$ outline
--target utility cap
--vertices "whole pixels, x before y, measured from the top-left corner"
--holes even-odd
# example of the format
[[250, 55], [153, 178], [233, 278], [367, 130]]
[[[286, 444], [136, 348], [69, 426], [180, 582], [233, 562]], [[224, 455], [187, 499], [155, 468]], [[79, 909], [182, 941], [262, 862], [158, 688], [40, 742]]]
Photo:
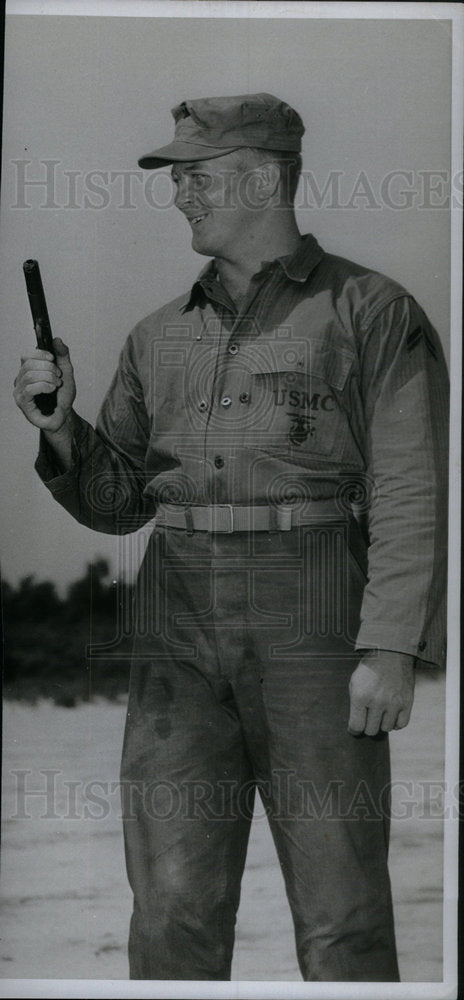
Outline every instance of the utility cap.
[[142, 157], [138, 162], [142, 168], [156, 169], [173, 162], [203, 160], [220, 157], [239, 148], [252, 147], [274, 150], [300, 152], [304, 126], [298, 113], [287, 104], [271, 94], [260, 93], [237, 96], [214, 97], [185, 101], [172, 109], [175, 125], [175, 137], [171, 143]]

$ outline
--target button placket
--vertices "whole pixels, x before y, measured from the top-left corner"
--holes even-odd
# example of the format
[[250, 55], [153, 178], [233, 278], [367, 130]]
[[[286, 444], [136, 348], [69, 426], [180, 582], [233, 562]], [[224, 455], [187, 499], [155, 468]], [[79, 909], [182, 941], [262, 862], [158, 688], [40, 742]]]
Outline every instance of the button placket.
[[[240, 355], [245, 344], [239, 343], [241, 325], [249, 313], [251, 304], [256, 303], [256, 320], [259, 325], [259, 316], [265, 314], [267, 302], [272, 295], [279, 280], [279, 275], [276, 271], [264, 281], [256, 281], [241, 309], [236, 315], [231, 327], [227, 331], [224, 325], [224, 314], [227, 307], [221, 302], [220, 311], [221, 327], [217, 345], [216, 364], [210, 409], [205, 434], [205, 455], [210, 454], [214, 447], [210, 434], [211, 427], [214, 435], [214, 421], [210, 423], [213, 413], [223, 414], [227, 426], [226, 412], [234, 416], [234, 424], [237, 417], [241, 418], [231, 430], [233, 434], [234, 449], [240, 449], [252, 429], [251, 423], [253, 402], [250, 387], [249, 373], [246, 363], [227, 364]], [[232, 462], [232, 467], [228, 462], [229, 475], [233, 477], [229, 485], [233, 492], [239, 487], [243, 471], [240, 462]], [[216, 459], [223, 459], [223, 455], [216, 454], [213, 450], [213, 462], [216, 468], [223, 467], [216, 464]], [[222, 346], [227, 335], [227, 347]]]
[[[212, 481], [208, 482], [208, 466], [211, 474], [211, 458], [215, 469], [224, 469], [225, 461], [223, 455], [215, 452], [221, 445], [215, 438], [218, 430], [213, 417], [214, 412], [221, 413], [232, 405], [232, 400], [224, 386], [224, 382], [228, 381], [227, 374], [227, 368], [224, 364], [224, 356], [227, 360], [227, 353], [224, 355], [224, 340], [230, 337], [230, 331], [224, 325], [224, 315], [227, 308], [221, 303], [219, 312], [220, 326], [215, 352], [214, 371], [211, 394], [211, 402], [204, 435], [204, 452], [205, 456], [204, 471], [204, 484], [205, 496], [209, 495], [214, 503], [214, 491], [215, 487]], [[221, 477], [217, 477], [217, 483], [222, 482]]]
[[[194, 339], [193, 344], [193, 359], [197, 358], [196, 349], [203, 351], [204, 347], [205, 331], [207, 328], [207, 320], [205, 317], [204, 310], [200, 309], [200, 320], [193, 332]], [[198, 411], [203, 414], [207, 414], [211, 407], [211, 399], [203, 397], [198, 400], [198, 396], [195, 404]]]
[[[218, 393], [219, 406], [223, 409], [229, 409], [233, 403], [233, 395], [229, 387], [234, 377], [234, 371], [229, 372], [228, 365], [228, 358], [237, 356], [240, 350], [239, 345], [234, 339], [229, 339], [225, 353], [222, 357], [223, 362], [223, 366], [219, 373], [221, 377], [221, 389]], [[241, 319], [240, 315], [237, 315], [232, 327], [232, 331], [227, 331], [229, 338], [233, 338], [234, 332]], [[226, 331], [221, 329], [221, 340], [223, 335]]]

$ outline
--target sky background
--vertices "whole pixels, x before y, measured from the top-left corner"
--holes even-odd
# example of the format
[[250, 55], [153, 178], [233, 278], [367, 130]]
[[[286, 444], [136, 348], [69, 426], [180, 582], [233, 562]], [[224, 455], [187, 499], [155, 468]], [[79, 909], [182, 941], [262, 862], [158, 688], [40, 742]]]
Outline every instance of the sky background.
[[[109, 558], [118, 577], [118, 540], [80, 527], [55, 503], [33, 470], [38, 436], [13, 403], [12, 386], [22, 352], [35, 345], [21, 264], [28, 257], [39, 258], [53, 331], [69, 344], [78, 387], [75, 409], [93, 424], [128, 331], [144, 316], [187, 289], [206, 261], [191, 250], [188, 225], [170, 203], [170, 181], [158, 176], [153, 192], [158, 208], [148, 203], [140, 180], [133, 179], [132, 207], [122, 207], [122, 181], [107, 182], [107, 206], [97, 194], [83, 207], [82, 179], [90, 171], [137, 171], [137, 157], [172, 139], [171, 107], [187, 98], [261, 91], [273, 92], [296, 108], [307, 126], [303, 142], [304, 165], [322, 188], [331, 171], [341, 171], [342, 202], [348, 201], [362, 170], [378, 198], [382, 178], [391, 170], [413, 171], [412, 185], [418, 189], [420, 171], [450, 171], [450, 131], [451, 23], [445, 20], [349, 20], [301, 18], [149, 18], [8, 16], [6, 31], [5, 90], [0, 270], [2, 353], [0, 405], [2, 420], [2, 567], [4, 578], [14, 583], [27, 573], [56, 580], [61, 587], [81, 573], [86, 561], [102, 555]], [[303, 208], [297, 212], [301, 232], [313, 232], [324, 248], [390, 275], [408, 288], [435, 324], [448, 354], [449, 318], [450, 217], [447, 209], [367, 207], [368, 199], [358, 199], [357, 208]], [[46, 160], [56, 162], [55, 208], [46, 208], [44, 187], [27, 188], [26, 201], [31, 207], [18, 208], [25, 192], [17, 189], [21, 169], [26, 169], [28, 179], [44, 179]], [[65, 171], [75, 171], [75, 208], [70, 206]], [[25, 168], [11, 161], [31, 161]]]

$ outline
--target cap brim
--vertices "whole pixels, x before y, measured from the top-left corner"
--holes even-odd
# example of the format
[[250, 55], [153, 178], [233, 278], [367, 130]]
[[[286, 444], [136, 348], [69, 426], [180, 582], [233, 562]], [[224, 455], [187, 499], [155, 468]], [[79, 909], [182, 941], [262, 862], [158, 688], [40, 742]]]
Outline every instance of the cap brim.
[[138, 165], [145, 169], [157, 169], [174, 162], [184, 162], [206, 160], [220, 157], [236, 150], [238, 146], [223, 148], [206, 146], [195, 143], [184, 142], [180, 141], [175, 141], [142, 157], [138, 161]]

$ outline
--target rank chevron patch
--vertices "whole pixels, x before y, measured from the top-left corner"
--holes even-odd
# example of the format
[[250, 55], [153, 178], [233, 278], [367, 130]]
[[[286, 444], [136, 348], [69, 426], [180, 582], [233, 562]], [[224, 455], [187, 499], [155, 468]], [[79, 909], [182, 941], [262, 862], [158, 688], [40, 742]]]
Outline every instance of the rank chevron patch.
[[423, 339], [430, 354], [436, 359], [437, 357], [436, 347], [428, 334], [421, 326], [417, 326], [408, 336], [406, 342], [407, 349], [409, 353], [417, 346], [421, 339]]

